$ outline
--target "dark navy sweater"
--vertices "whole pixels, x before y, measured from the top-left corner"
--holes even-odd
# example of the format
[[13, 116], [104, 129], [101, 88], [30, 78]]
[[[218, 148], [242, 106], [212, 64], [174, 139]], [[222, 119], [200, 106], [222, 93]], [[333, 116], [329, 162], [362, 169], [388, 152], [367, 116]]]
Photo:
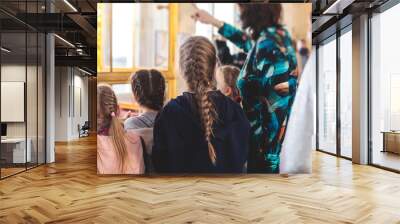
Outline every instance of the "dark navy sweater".
[[169, 102], [158, 115], [155, 122], [154, 131], [154, 143], [152, 153], [152, 158], [156, 172], [179, 173], [239, 173], [243, 171], [243, 166], [247, 160], [250, 125], [240, 105], [230, 99], [217, 90], [209, 93], [212, 101], [215, 105], [218, 116], [217, 120], [213, 126], [213, 132], [212, 143], [216, 152], [217, 158], [216, 165], [213, 165], [209, 157], [208, 148], [201, 125], [194, 95], [186, 92]]

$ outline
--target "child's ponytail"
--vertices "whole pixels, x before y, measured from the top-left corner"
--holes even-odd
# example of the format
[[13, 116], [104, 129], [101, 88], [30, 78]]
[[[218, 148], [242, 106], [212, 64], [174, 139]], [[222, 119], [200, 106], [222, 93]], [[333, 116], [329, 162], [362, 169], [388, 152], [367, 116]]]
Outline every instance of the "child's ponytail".
[[120, 120], [119, 120], [117, 116], [118, 112], [118, 104], [117, 99], [111, 87], [107, 85], [99, 85], [97, 89], [98, 93], [98, 98], [100, 106], [100, 113], [103, 120], [101, 126], [104, 128], [108, 128], [108, 136], [110, 136], [113, 144], [116, 151], [117, 159], [118, 157], [120, 167], [119, 168], [122, 173], [126, 166], [127, 154], [127, 149], [125, 141], [124, 129], [122, 124]]

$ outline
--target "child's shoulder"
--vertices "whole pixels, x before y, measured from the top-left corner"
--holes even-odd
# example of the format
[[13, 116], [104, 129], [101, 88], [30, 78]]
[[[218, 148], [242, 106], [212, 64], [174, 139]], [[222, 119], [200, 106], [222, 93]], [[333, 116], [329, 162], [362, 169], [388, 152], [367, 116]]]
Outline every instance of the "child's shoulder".
[[138, 143], [136, 142], [140, 141], [140, 136], [133, 130], [128, 130], [125, 132], [125, 136], [126, 140], [127, 140], [132, 143]]
[[[186, 111], [186, 110], [190, 111], [194, 105], [195, 105], [196, 101], [193, 94], [191, 93], [186, 93], [186, 92], [181, 95], [175, 98], [170, 100], [164, 107], [161, 111], [165, 113], [165, 112], [170, 113], [170, 112], [177, 113], [180, 111]], [[214, 104], [217, 108], [222, 107], [226, 107], [226, 105], [229, 107], [241, 108], [240, 105], [227, 96], [226, 96], [218, 90], [214, 90], [216, 91], [211, 91], [208, 93], [212, 100]]]
[[223, 93], [218, 90], [216, 91], [214, 91], [210, 94], [212, 94], [213, 100], [218, 101], [215, 103], [221, 102], [229, 105], [230, 106], [235, 107], [239, 106], [238, 103], [237, 103], [228, 96], [224, 95]]
[[124, 122], [124, 125], [125, 129], [134, 129], [136, 125], [138, 119], [136, 118], [138, 117], [131, 117], [127, 118]]
[[168, 112], [172, 111], [176, 112], [176, 110], [184, 108], [188, 106], [193, 99], [193, 97], [191, 93], [184, 92], [184, 93], [170, 100], [169, 101], [163, 108], [162, 111], [166, 111]]

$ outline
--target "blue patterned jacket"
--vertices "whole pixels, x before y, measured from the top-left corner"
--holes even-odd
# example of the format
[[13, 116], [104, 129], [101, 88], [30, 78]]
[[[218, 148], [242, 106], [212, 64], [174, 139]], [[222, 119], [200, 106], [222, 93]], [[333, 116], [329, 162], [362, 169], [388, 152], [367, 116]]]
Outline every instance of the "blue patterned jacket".
[[[279, 25], [266, 28], [260, 34], [258, 39], [254, 41], [245, 33], [226, 23], [219, 30], [220, 34], [232, 42], [248, 54], [246, 61], [237, 80], [237, 85], [243, 99], [243, 106], [251, 125], [251, 133], [250, 148], [248, 162], [248, 172], [274, 173], [279, 172], [279, 156], [284, 130], [283, 125], [289, 114], [294, 98], [297, 86], [297, 76], [293, 74], [297, 66], [296, 53], [289, 33], [283, 26]], [[289, 90], [287, 94], [278, 93], [274, 90], [274, 86], [287, 81], [289, 85]]]

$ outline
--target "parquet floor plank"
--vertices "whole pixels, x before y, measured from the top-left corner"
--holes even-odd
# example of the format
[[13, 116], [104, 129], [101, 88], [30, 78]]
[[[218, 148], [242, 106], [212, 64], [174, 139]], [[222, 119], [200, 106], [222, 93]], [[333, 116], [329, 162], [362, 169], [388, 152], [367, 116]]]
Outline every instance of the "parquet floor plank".
[[210, 175], [200, 176], [187, 175], [183, 176], [144, 177], [126, 176], [98, 176], [96, 172], [96, 140], [94, 136], [65, 144], [56, 144], [56, 163], [43, 166], [0, 181], [0, 223], [155, 223], [375, 223], [400, 223], [400, 175], [368, 166], [355, 165], [348, 161], [317, 152], [313, 153], [313, 173], [308, 175], [304, 174], [285, 177], [277, 175], [226, 175], [214, 176]]

